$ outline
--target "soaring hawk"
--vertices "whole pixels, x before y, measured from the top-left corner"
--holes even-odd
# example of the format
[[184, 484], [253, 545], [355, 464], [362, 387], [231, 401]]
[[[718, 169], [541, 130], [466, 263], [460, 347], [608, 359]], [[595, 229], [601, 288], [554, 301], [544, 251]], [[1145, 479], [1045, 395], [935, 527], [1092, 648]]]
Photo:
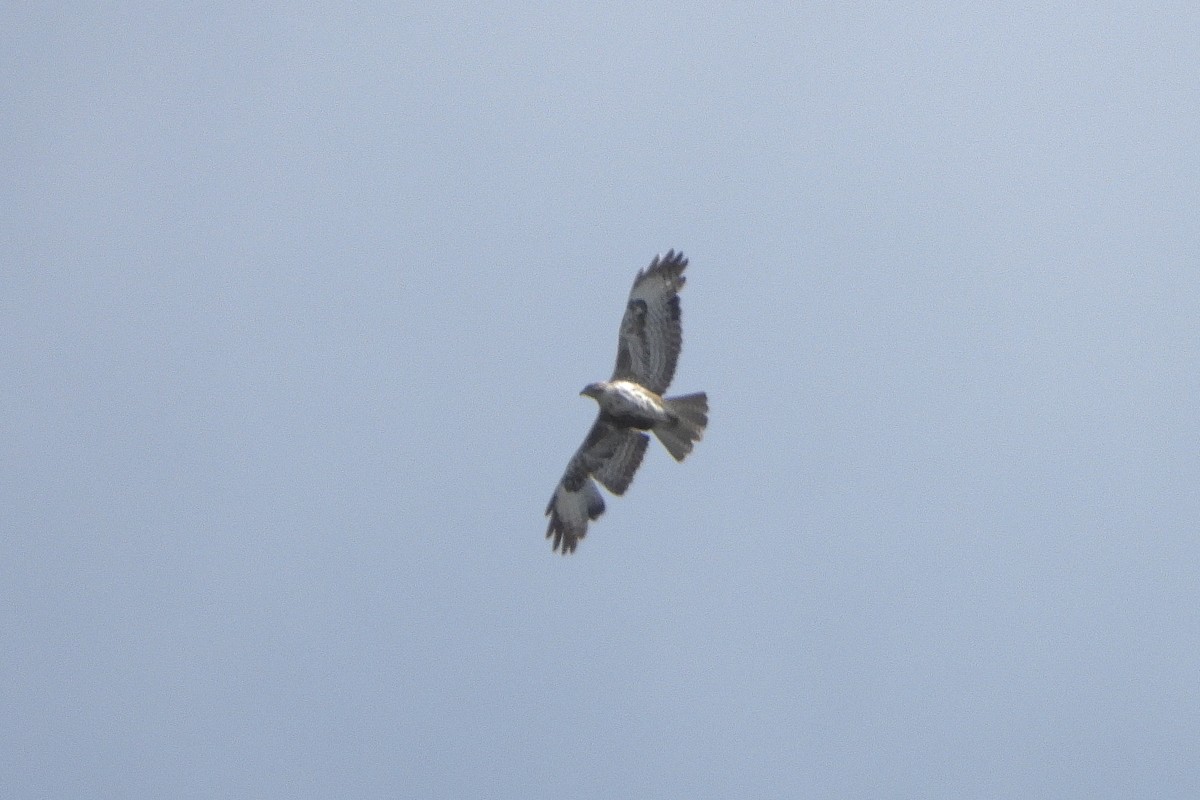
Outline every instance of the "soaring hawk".
[[580, 393], [598, 401], [599, 415], [578, 451], [574, 454], [545, 511], [550, 518], [546, 536], [553, 539], [552, 549], [571, 554], [587, 531], [588, 521], [597, 519], [606, 508], [596, 481], [618, 496], [625, 492], [641, 462], [650, 437], [643, 431], [652, 431], [678, 462], [688, 456], [707, 425], [708, 400], [704, 392], [666, 398], [662, 397], [673, 377], [682, 343], [679, 291], [683, 286], [687, 258], [673, 250], [653, 261], [636, 275], [620, 327], [617, 360], [611, 380], [589, 384]]

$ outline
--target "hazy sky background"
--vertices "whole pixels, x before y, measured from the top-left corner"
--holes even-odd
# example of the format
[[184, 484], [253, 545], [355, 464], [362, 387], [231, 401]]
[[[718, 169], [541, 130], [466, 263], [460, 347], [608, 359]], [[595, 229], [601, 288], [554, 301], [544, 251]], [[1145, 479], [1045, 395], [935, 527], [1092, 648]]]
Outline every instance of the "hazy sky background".
[[[1200, 56], [1200, 13], [1194, 3], [837, 4], [597, 4], [395, 5], [11, 3], [0, 14], [0, 526], [0, 795], [13, 798], [618, 797], [1194, 798], [1200, 795]], [[710, 392], [710, 433], [682, 466], [654, 443], [637, 478], [569, 559], [550, 554], [542, 509], [596, 411], [578, 389], [612, 370], [619, 317], [635, 271], [672, 246], [691, 257], [684, 307], [685, 346], [674, 390]]]

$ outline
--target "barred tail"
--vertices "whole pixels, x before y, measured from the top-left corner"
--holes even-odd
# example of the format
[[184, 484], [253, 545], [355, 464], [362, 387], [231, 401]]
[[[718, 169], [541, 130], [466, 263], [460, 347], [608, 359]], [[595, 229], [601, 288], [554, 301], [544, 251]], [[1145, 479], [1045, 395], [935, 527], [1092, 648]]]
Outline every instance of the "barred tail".
[[653, 431], [672, 456], [678, 461], [682, 461], [692, 450], [695, 442], [701, 439], [708, 422], [707, 414], [708, 410], [707, 395], [703, 392], [669, 398], [664, 398], [664, 405], [672, 417], [671, 421], [654, 426]]

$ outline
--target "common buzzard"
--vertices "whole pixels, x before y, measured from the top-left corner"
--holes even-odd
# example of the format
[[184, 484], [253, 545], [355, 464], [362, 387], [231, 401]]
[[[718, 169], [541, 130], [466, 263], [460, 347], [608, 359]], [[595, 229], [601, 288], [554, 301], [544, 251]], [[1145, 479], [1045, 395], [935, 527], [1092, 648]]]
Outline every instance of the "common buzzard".
[[615, 495], [624, 494], [641, 462], [650, 437], [643, 431], [652, 431], [678, 462], [688, 456], [707, 425], [708, 400], [704, 392], [666, 398], [662, 397], [673, 377], [682, 342], [679, 291], [683, 286], [687, 258], [671, 250], [637, 273], [621, 323], [616, 364], [611, 380], [589, 384], [581, 393], [598, 401], [599, 415], [578, 451], [574, 454], [545, 511], [550, 518], [546, 536], [553, 539], [552, 549], [571, 554], [587, 531], [588, 521], [597, 519], [606, 508], [596, 480]]

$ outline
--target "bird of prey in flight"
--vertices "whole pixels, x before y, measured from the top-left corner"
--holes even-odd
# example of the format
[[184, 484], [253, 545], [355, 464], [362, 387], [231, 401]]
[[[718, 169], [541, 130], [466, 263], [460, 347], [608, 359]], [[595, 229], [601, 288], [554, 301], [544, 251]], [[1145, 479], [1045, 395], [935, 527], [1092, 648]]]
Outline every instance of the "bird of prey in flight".
[[708, 421], [707, 395], [703, 392], [663, 398], [674, 374], [682, 343], [679, 291], [683, 286], [687, 258], [671, 250], [664, 256], [656, 256], [647, 269], [639, 270], [632, 287], [620, 327], [616, 365], [610, 380], [588, 384], [580, 394], [594, 398], [599, 406], [598, 416], [584, 441], [570, 461], [545, 511], [550, 518], [546, 536], [553, 539], [552, 549], [571, 554], [586, 534], [589, 520], [596, 520], [606, 509], [597, 481], [615, 495], [624, 494], [641, 462], [650, 438], [644, 431], [652, 431], [676, 461], [681, 461], [693, 450], [693, 443], [701, 438]]

